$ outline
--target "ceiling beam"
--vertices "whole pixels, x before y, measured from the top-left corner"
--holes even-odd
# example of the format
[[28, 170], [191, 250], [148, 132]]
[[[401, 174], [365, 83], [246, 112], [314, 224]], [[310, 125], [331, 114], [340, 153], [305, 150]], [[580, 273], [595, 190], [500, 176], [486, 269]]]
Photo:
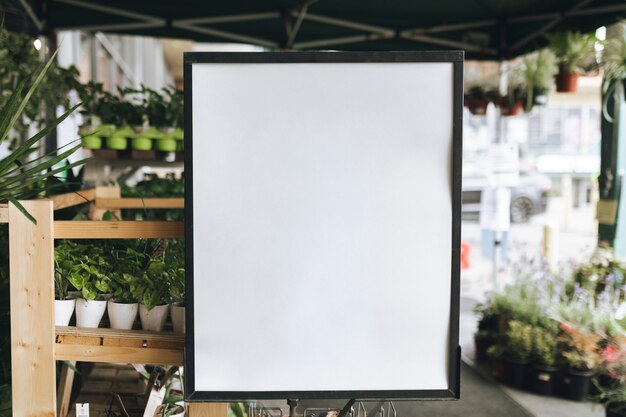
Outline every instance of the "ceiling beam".
[[400, 37], [406, 40], [436, 45], [462, 49], [468, 51], [481, 53], [487, 55], [497, 56], [497, 50], [493, 48], [488, 48], [469, 43], [421, 35], [414, 34], [412, 31], [404, 31], [400, 33]]
[[184, 30], [216, 37], [233, 41], [246, 43], [268, 47], [273, 48], [279, 48], [279, 44], [276, 42], [261, 38], [254, 37], [226, 31], [200, 26], [186, 24], [177, 21], [173, 22], [171, 26]]
[[156, 17], [141, 13], [134, 12], [126, 10], [80, 0], [52, 0], [55, 2], [74, 6], [80, 8], [98, 11], [108, 14], [129, 18], [144, 22], [149, 22], [165, 26], [166, 20], [161, 18]]
[[280, 18], [281, 14], [278, 12], [266, 12], [262, 13], [255, 13], [231, 15], [203, 17], [199, 17], [186, 19], [177, 19], [173, 21], [179, 24], [188, 24], [192, 25], [205, 24], [214, 24], [238, 22], [263, 20]]

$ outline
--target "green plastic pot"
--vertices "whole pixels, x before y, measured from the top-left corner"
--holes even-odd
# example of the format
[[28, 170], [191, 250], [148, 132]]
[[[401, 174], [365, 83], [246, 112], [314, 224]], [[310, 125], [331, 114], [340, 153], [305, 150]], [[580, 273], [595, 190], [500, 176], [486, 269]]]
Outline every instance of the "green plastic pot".
[[116, 130], [115, 133], [111, 136], [117, 136], [127, 138], [132, 138], [136, 137], [135, 131], [129, 126], [125, 126], [121, 128]]
[[142, 151], [148, 151], [152, 149], [152, 140], [147, 137], [141, 136], [133, 139], [131, 141], [132, 148], [135, 150]]
[[123, 136], [115, 135], [106, 139], [106, 142], [107, 148], [114, 150], [124, 150], [127, 148], [128, 144], [128, 139]]
[[177, 140], [183, 140], [184, 138], [184, 133], [183, 129], [179, 128], [176, 128], [172, 133], [173, 138]]
[[82, 144], [84, 148], [91, 149], [101, 149], [102, 145], [102, 138], [98, 136], [86, 136], [82, 138]]
[[99, 127], [98, 134], [101, 136], [106, 137], [110, 137], [114, 134], [116, 129], [115, 125], [109, 124], [104, 124]]
[[160, 139], [156, 140], [156, 148], [158, 151], [171, 152], [176, 150], [177, 146], [177, 141], [176, 141], [172, 139]]

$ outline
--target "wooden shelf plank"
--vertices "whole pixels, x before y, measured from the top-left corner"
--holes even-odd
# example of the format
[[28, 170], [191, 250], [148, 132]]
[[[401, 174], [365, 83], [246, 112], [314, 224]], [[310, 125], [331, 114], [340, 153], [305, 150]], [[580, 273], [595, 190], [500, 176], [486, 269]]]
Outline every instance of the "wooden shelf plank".
[[155, 221], [54, 221], [54, 239], [115, 239], [138, 238], [182, 238], [184, 234], [183, 222]]
[[8, 204], [0, 204], [0, 223], [8, 223], [9, 219], [8, 214]]
[[57, 210], [78, 205], [88, 203], [92, 201], [96, 198], [96, 194], [95, 189], [87, 189], [85, 190], [81, 190], [74, 192], [56, 195], [50, 197], [49, 199], [53, 201], [54, 210]]
[[185, 337], [184, 333], [146, 331], [142, 330], [122, 330], [106, 328], [90, 328], [67, 326], [56, 326], [56, 335], [59, 336], [101, 337], [108, 338], [119, 338], [130, 339], [167, 341], [184, 343]]
[[55, 345], [55, 360], [67, 360], [87, 362], [122, 363], [153, 364], [183, 366], [183, 349], [156, 349], [129, 347], [60, 344]]
[[57, 325], [55, 343], [55, 359], [60, 360], [70, 360], [92, 362], [117, 362], [151, 364], [178, 365], [183, 365], [184, 334], [165, 332], [156, 332], [94, 328], [61, 327]]
[[142, 208], [151, 209], [180, 209], [184, 208], [184, 198], [97, 198], [94, 205], [98, 208], [109, 209], [144, 209]]

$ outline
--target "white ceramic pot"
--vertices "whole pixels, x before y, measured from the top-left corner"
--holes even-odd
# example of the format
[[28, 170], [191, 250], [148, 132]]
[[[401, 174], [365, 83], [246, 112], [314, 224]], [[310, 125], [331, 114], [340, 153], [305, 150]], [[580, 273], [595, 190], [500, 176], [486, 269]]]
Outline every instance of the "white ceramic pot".
[[169, 304], [163, 305], [159, 305], [155, 306], [149, 311], [144, 304], [139, 304], [139, 312], [142, 328], [143, 330], [160, 331], [163, 329], [168, 314], [169, 308]]
[[67, 299], [63, 300], [55, 300], [54, 304], [55, 310], [54, 316], [55, 318], [55, 326], [68, 326], [71, 318], [74, 311], [75, 305], [75, 299]]
[[183, 409], [182, 410], [181, 412], [176, 414], [172, 414], [171, 417], [184, 417], [185, 415], [185, 407], [183, 402], [176, 402], [178, 403], [174, 403]]
[[173, 331], [177, 333], [185, 333], [185, 306], [175, 305], [177, 304], [171, 304], [171, 316], [173, 327]]
[[76, 301], [76, 325], [79, 327], [97, 328], [103, 316], [106, 309], [107, 301], [105, 300], [86, 300], [82, 298], [78, 298]]
[[138, 312], [138, 303], [118, 303], [111, 299], [107, 303], [107, 310], [111, 329], [117, 329], [130, 330], [132, 328]]

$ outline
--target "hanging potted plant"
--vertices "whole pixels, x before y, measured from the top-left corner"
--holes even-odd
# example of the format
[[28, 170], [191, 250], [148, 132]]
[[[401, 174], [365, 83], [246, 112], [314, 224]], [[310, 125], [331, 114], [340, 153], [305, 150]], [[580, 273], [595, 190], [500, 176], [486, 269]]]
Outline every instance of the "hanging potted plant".
[[66, 245], [60, 245], [55, 252], [55, 300], [54, 304], [55, 308], [55, 326], [68, 326], [71, 318], [74, 312], [76, 299], [69, 297], [68, 292], [69, 282], [68, 278], [70, 271], [67, 267], [71, 267], [66, 260], [68, 256]]
[[[95, 246], [80, 245], [69, 241], [64, 241], [59, 245], [64, 256], [58, 261], [62, 266], [61, 271], [67, 270], [69, 274], [67, 278], [72, 285], [80, 292], [81, 296], [76, 299], [76, 326], [81, 327], [98, 327], [106, 309], [106, 302], [105, 295], [110, 292], [109, 280], [105, 273], [109, 266], [99, 247]], [[67, 244], [67, 248], [62, 247]]]
[[604, 69], [604, 75], [602, 87], [603, 97], [603, 115], [608, 121], [613, 122], [613, 115], [609, 114], [608, 103], [611, 99], [616, 102], [623, 97], [626, 101], [626, 39], [622, 37], [611, 39], [607, 42], [603, 52], [602, 58]]
[[557, 347], [556, 334], [540, 327], [532, 327], [533, 349], [533, 365], [531, 370], [530, 383], [530, 387], [534, 392], [545, 395], [551, 395], [554, 393], [556, 377], [558, 369], [555, 365], [557, 354]]
[[531, 111], [534, 106], [546, 104], [556, 74], [558, 70], [556, 63], [556, 59], [553, 53], [546, 49], [526, 55], [522, 60], [522, 64], [519, 70], [523, 80], [523, 89], [524, 111], [527, 113]]
[[572, 93], [577, 91], [577, 87], [579, 75], [584, 73], [590, 70], [592, 66], [596, 65], [595, 52], [595, 45], [597, 39], [594, 33], [584, 34], [577, 32], [559, 32], [549, 36], [550, 48], [556, 56], [559, 70], [556, 76], [556, 86], [557, 92], [563, 92]]
[[564, 394], [569, 400], [582, 401], [588, 397], [591, 385], [591, 378], [601, 362], [602, 358], [600, 354], [600, 343], [603, 337], [589, 329], [563, 322], [559, 325], [563, 333], [559, 340], [564, 343], [565, 348], [561, 355], [566, 361], [568, 368], [563, 378]]
[[509, 323], [509, 328], [506, 334], [504, 348], [505, 370], [505, 379], [508, 384], [516, 388], [524, 389], [527, 385], [527, 378], [532, 350], [532, 327], [529, 325], [517, 320], [511, 320]]
[[164, 152], [171, 152], [176, 150], [176, 142], [169, 134], [173, 127], [169, 123], [167, 105], [163, 95], [152, 89], [143, 86], [142, 91], [144, 98], [144, 106], [149, 124], [152, 132], [152, 136], [155, 140], [155, 149]]

